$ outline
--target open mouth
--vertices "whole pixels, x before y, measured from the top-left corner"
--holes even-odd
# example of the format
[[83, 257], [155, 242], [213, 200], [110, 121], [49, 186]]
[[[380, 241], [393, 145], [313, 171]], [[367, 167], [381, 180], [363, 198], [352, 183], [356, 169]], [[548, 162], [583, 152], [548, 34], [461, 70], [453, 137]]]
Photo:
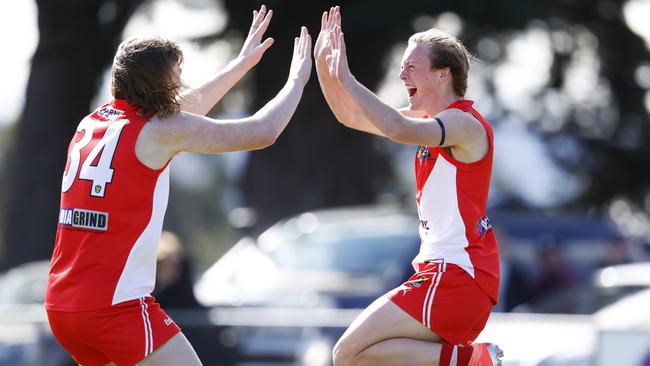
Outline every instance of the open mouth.
[[413, 97], [416, 93], [417, 92], [417, 88], [413, 87], [407, 87], [407, 92], [408, 90], [409, 97]]

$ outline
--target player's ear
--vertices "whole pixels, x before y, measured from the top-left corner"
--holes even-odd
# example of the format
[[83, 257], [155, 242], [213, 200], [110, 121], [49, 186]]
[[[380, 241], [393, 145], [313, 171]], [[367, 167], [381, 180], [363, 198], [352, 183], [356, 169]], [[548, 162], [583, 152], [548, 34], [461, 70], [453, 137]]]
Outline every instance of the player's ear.
[[439, 70], [439, 81], [441, 84], [449, 80], [450, 76], [450, 71], [448, 67], [440, 69]]

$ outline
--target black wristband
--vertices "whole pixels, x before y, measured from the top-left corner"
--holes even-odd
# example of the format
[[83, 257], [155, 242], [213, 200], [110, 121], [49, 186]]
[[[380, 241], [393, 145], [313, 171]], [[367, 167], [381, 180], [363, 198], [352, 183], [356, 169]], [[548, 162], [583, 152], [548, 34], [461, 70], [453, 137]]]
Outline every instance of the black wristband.
[[437, 118], [434, 118], [438, 123], [440, 127], [441, 131], [441, 139], [439, 145], [440, 146], [442, 146], [444, 144], [445, 138], [445, 129], [444, 125], [440, 119], [436, 117]]

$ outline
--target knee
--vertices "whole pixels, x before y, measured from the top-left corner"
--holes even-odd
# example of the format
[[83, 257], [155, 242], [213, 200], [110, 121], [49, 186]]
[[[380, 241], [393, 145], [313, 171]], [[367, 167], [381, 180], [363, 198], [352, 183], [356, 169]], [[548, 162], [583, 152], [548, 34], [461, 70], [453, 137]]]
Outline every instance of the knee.
[[376, 360], [371, 350], [368, 349], [361, 351], [349, 346], [346, 342], [338, 342], [333, 349], [332, 357], [334, 366], [369, 366], [376, 365]]
[[334, 347], [332, 353], [333, 366], [353, 366], [354, 364], [355, 352], [351, 348], [347, 342], [343, 340], [339, 340]]

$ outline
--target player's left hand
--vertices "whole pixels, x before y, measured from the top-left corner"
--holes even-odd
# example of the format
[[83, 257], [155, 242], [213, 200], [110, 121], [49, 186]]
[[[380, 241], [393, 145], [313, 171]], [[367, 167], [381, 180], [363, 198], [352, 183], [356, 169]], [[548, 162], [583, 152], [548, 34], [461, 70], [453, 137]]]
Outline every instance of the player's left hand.
[[338, 5], [330, 8], [329, 12], [325, 11], [322, 15], [321, 24], [321, 28], [314, 47], [314, 57], [319, 60], [325, 60], [327, 56], [331, 54], [331, 46], [329, 40], [329, 33], [334, 30], [334, 26], [341, 26], [340, 17], [340, 9]]
[[240, 52], [239, 56], [245, 64], [251, 67], [255, 66], [261, 59], [266, 50], [274, 43], [273, 38], [268, 38], [261, 42], [264, 35], [267, 29], [273, 14], [273, 10], [267, 10], [265, 5], [262, 5], [259, 11], [255, 10], [253, 12], [253, 20], [249, 32]]

